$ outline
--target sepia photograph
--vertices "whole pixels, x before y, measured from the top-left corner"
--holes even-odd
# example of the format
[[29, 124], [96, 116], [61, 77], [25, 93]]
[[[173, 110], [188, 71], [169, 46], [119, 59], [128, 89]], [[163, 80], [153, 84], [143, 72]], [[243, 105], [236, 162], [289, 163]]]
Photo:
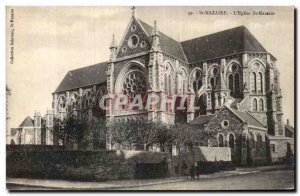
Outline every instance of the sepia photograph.
[[208, 191], [295, 191], [295, 96], [296, 68], [295, 59], [295, 7], [287, 6], [106, 6], [6, 6], [6, 187], [8, 191]]

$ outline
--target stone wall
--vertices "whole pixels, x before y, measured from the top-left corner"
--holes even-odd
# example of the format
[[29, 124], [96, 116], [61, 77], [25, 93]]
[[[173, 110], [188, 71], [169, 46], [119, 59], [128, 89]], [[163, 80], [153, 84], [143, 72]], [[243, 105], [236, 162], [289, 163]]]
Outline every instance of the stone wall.
[[179, 156], [184, 160], [188, 162], [192, 162], [192, 159], [194, 159], [194, 161], [203, 162], [226, 161], [232, 161], [231, 158], [231, 149], [228, 147], [206, 147], [200, 146], [202, 147], [195, 147], [194, 149], [194, 153], [193, 157], [191, 152], [182, 152]]
[[[242, 133], [244, 129], [243, 126], [242, 122], [230, 111], [227, 108], [223, 107], [209, 123], [207, 127], [207, 129], [213, 131], [215, 134], [213, 138], [209, 140], [209, 145], [215, 147], [219, 146], [218, 145], [218, 138], [220, 134], [222, 134], [224, 138], [224, 144], [227, 148], [229, 145], [229, 134], [233, 134], [235, 139], [234, 146], [232, 150], [232, 158], [234, 163], [239, 163], [241, 162], [242, 138]], [[229, 125], [226, 127], [222, 126], [223, 121], [228, 121]]]
[[6, 162], [7, 167], [6, 170], [7, 177], [22, 178], [62, 179], [69, 180], [98, 181], [118, 179], [126, 179], [144, 177], [143, 171], [137, 171], [137, 164], [144, 164], [142, 168], [151, 167], [152, 173], [159, 170], [158, 175], [162, 173], [166, 176], [159, 176], [161, 177], [165, 177], [170, 174], [168, 170], [171, 167], [169, 155], [168, 153], [137, 151], [110, 151], [106, 150], [92, 151], [81, 151], [51, 150], [47, 149], [41, 150], [35, 150], [27, 151], [20, 147], [19, 150], [7, 151]]
[[[291, 149], [294, 155], [294, 140], [293, 138], [287, 139], [271, 139], [270, 137], [270, 145], [271, 161], [274, 162], [280, 162], [284, 161], [285, 158], [287, 153], [287, 146], [289, 142]], [[273, 150], [273, 146], [274, 144], [274, 148]]]

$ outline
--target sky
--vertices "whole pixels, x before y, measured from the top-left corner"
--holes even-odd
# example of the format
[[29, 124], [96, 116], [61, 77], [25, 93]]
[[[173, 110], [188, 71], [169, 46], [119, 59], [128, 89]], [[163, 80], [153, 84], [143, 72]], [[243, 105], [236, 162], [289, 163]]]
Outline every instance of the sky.
[[[8, 114], [11, 118], [7, 128], [18, 127], [26, 116], [33, 116], [35, 110], [39, 111], [44, 115], [47, 109], [52, 109], [52, 94], [58, 86], [68, 71], [109, 60], [109, 46], [114, 32], [117, 41], [119, 42], [124, 34], [132, 14], [131, 7], [11, 7], [7, 7], [7, 85], [11, 90], [11, 95], [8, 100]], [[173, 38], [182, 41], [224, 30], [238, 26], [245, 25], [264, 47], [269, 52], [277, 58], [277, 66], [280, 72], [280, 79], [283, 97], [283, 120], [290, 119], [290, 123], [294, 124], [294, 23], [292, 7], [136, 7], [136, 17], [151, 25], [156, 19], [159, 30]], [[225, 16], [211, 15], [187, 14], [207, 10], [226, 11], [231, 14], [235, 11], [256, 11], [273, 12], [275, 15], [253, 15], [243, 16], [230, 14]], [[10, 64], [9, 59], [10, 55], [9, 42], [11, 35], [10, 20], [12, 8], [14, 9], [14, 63]]]

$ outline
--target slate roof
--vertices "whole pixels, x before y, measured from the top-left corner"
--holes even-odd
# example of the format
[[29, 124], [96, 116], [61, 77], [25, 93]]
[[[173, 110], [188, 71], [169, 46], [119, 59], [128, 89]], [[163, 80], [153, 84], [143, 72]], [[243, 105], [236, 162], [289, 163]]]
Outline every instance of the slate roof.
[[212, 114], [210, 115], [202, 115], [197, 117], [193, 120], [190, 122], [190, 124], [195, 125], [203, 125], [208, 123], [215, 115], [216, 114]]
[[263, 128], [267, 128], [262, 124], [254, 117], [247, 112], [240, 111], [230, 108], [231, 111], [242, 120], [245, 122], [249, 123], [248, 124], [253, 126]]
[[58, 87], [54, 92], [58, 92], [77, 88], [92, 85], [94, 84], [106, 82], [106, 76], [107, 62], [103, 62], [97, 64], [77, 69], [69, 71], [64, 78]]
[[[245, 26], [241, 26], [230, 29], [204, 36], [181, 42], [179, 42], [159, 31], [160, 39], [160, 44], [162, 51], [177, 58], [189, 63], [193, 63], [207, 60], [243, 52], [267, 52], [264, 48], [248, 30]], [[54, 93], [58, 92], [96, 84], [106, 82], [106, 74], [107, 62], [103, 62], [101, 63], [78, 69], [74, 70], [68, 72]], [[141, 20], [137, 19], [150, 37], [153, 27], [149, 25]]]
[[258, 41], [249, 31], [245, 26], [240, 26], [234, 28], [222, 31], [208, 35], [181, 42], [181, 45], [189, 63], [193, 63], [203, 61], [220, 57], [234, 54], [247, 51], [248, 52], [267, 52], [265, 49]]
[[[175, 57], [179, 58], [180, 60], [187, 61], [184, 53], [179, 42], [170, 37], [159, 31], [160, 41], [160, 45], [162, 52], [164, 52]], [[138, 20], [145, 30], [149, 36], [152, 34], [153, 27], [142, 21], [143, 20], [138, 19]]]
[[27, 116], [19, 126], [20, 127], [33, 127], [34, 125], [33, 119], [29, 116]]

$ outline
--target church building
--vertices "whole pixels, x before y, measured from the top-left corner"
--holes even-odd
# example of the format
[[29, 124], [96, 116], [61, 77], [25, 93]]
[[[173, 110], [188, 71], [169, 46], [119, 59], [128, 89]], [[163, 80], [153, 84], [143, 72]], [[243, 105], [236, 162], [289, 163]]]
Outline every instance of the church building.
[[[110, 58], [105, 62], [69, 71], [66, 75], [53, 94], [53, 109], [55, 117], [62, 119], [71, 114], [80, 115], [84, 113], [106, 119], [108, 124], [117, 121], [126, 121], [132, 119], [143, 119], [170, 124], [177, 122], [189, 123], [193, 126], [199, 126], [199, 130], [204, 129], [214, 130], [219, 133], [207, 142], [207, 146], [226, 146], [232, 148], [233, 159], [239, 164], [245, 164], [250, 156], [254, 163], [263, 164], [268, 160], [269, 142], [269, 136], [272, 136], [272, 144], [276, 145], [276, 137], [285, 138], [285, 133], [282, 118], [282, 98], [279, 77], [279, 72], [276, 65], [276, 58], [264, 48], [245, 26], [241, 26], [184, 41], [178, 41], [159, 31], [159, 23], [154, 21], [153, 25], [148, 24], [137, 18], [133, 9], [132, 17], [118, 45], [114, 36], [110, 48]], [[183, 111], [178, 111], [169, 105], [163, 110], [156, 106], [150, 107], [145, 110], [127, 110], [126, 106], [120, 109], [115, 107], [116, 100], [114, 96], [109, 96], [105, 101], [108, 111], [99, 107], [101, 98], [105, 95], [126, 95], [130, 103], [137, 94], [145, 97], [155, 95], [164, 96], [170, 99], [174, 94], [178, 97], [191, 96], [196, 96], [195, 106], [199, 109], [187, 109]], [[286, 144], [289, 140], [284, 140]]]

